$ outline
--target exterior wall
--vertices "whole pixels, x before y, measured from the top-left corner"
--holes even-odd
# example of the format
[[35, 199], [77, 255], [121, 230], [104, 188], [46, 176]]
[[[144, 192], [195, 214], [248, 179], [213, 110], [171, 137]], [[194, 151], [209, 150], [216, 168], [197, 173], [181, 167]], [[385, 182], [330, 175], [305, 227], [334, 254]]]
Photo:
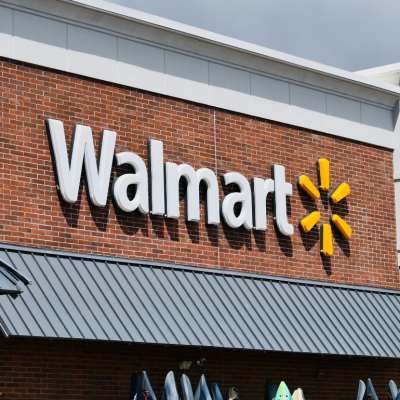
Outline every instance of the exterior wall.
[[[180, 378], [184, 372], [189, 378], [195, 391], [200, 377], [204, 373], [209, 385], [217, 381], [223, 395], [230, 386], [238, 387], [241, 399], [264, 399], [264, 379], [268, 378], [277, 384], [284, 379], [291, 392], [301, 386], [307, 400], [325, 400], [333, 399], [344, 400], [357, 398], [358, 380], [366, 382], [369, 377], [373, 382], [378, 398], [385, 399], [387, 395], [389, 379], [400, 383], [400, 360], [351, 358], [340, 356], [300, 355], [285, 353], [238, 351], [234, 352], [220, 349], [199, 349], [145, 345], [92, 342], [17, 338], [5, 339], [0, 338], [0, 385], [1, 399], [48, 399], [123, 400], [128, 399], [131, 373], [135, 372], [140, 375], [142, 371], [146, 371], [156, 396], [160, 400], [166, 374], [173, 369], [178, 387]], [[199, 357], [206, 357], [204, 367], [193, 366], [188, 370], [178, 370], [178, 362], [184, 360], [195, 360]]]
[[[0, 205], [1, 218], [0, 241], [48, 248], [231, 269], [286, 276], [386, 287], [399, 289], [399, 274], [397, 265], [395, 211], [392, 151], [299, 128], [119, 86], [110, 85], [77, 76], [20, 64], [2, 59], [0, 80], [3, 96], [1, 103], [1, 144], [0, 153], [2, 201]], [[249, 179], [255, 177], [269, 178], [272, 163], [286, 166], [286, 180], [293, 184], [293, 197], [288, 201], [289, 221], [295, 225], [295, 234], [290, 238], [280, 236], [273, 227], [271, 199], [267, 201], [268, 215], [267, 232], [263, 233], [230, 228], [222, 224], [218, 227], [205, 226], [203, 203], [200, 223], [185, 223], [182, 199], [180, 220], [124, 213], [117, 210], [111, 200], [104, 209], [96, 209], [89, 204], [84, 184], [77, 204], [71, 205], [60, 202], [56, 190], [44, 120], [51, 117], [63, 121], [69, 140], [75, 123], [87, 124], [92, 127], [97, 146], [101, 129], [115, 130], [118, 134], [116, 152], [132, 151], [140, 155], [147, 163], [147, 140], [152, 138], [164, 141], [164, 160], [190, 164], [195, 168], [208, 167], [218, 175], [231, 171], [239, 172]], [[350, 184], [351, 194], [346, 201], [332, 208], [353, 228], [353, 237], [347, 242], [334, 231], [334, 255], [328, 260], [320, 257], [318, 232], [316, 228], [306, 235], [297, 228], [298, 220], [317, 207], [326, 223], [332, 212], [326, 195], [314, 204], [295, 186], [298, 174], [307, 174], [317, 184], [315, 160], [325, 156], [331, 163], [331, 187], [346, 180]], [[123, 171], [114, 169], [111, 180]], [[224, 193], [220, 185], [220, 196]]]
[[82, 0], [75, 2], [64, 0], [0, 0], [0, 56], [137, 88], [229, 110], [294, 125], [394, 149], [395, 138], [393, 120], [394, 105], [400, 97], [400, 88], [386, 83], [275, 51], [137, 11], [101, 0]]
[[[295, 58], [188, 27], [158, 26], [150, 21], [104, 13], [68, 1], [44, 0], [0, 0], [0, 57], [0, 80], [0, 242], [56, 249], [237, 270], [294, 277], [400, 289], [396, 248], [395, 193], [393, 178], [400, 180], [398, 117], [400, 88]], [[372, 379], [379, 398], [386, 395], [390, 378], [400, 384], [400, 360], [239, 351], [100, 342], [12, 338], [0, 340], [0, 399], [127, 399], [131, 372], [147, 371], [158, 398], [167, 372], [174, 370], [179, 381], [178, 361], [206, 357], [205, 368], [194, 367], [186, 372], [195, 388], [202, 372], [209, 383], [217, 381], [224, 392], [233, 383], [240, 389], [241, 397], [263, 398], [263, 385], [267, 377], [278, 383], [284, 379], [292, 391], [301, 386], [307, 399], [355, 398], [359, 379]], [[288, 202], [289, 220], [295, 227], [295, 234], [289, 239], [273, 229], [272, 198], [267, 200], [268, 220], [266, 233], [204, 224], [204, 186], [201, 191], [201, 222], [188, 224], [184, 219], [184, 184], [181, 185], [181, 216], [179, 220], [119, 211], [110, 196], [106, 208], [98, 209], [89, 204], [83, 179], [77, 204], [69, 205], [59, 200], [44, 122], [48, 117], [64, 121], [69, 147], [72, 130], [77, 123], [92, 127], [97, 149], [102, 128], [118, 132], [116, 152], [133, 151], [147, 161], [147, 139], [163, 140], [165, 161], [212, 169], [218, 176], [231, 171], [242, 173], [248, 180], [254, 177], [270, 178], [273, 163], [286, 166], [286, 181], [293, 183], [293, 196]], [[327, 157], [331, 163], [331, 186], [348, 181], [352, 194], [341, 204], [332, 207], [325, 194], [315, 204], [295, 186], [298, 174], [306, 174], [317, 185], [316, 158]], [[296, 227], [301, 217], [318, 208], [325, 223], [334, 211], [353, 228], [353, 237], [347, 242], [334, 230], [334, 255], [329, 260], [320, 256], [318, 228], [305, 235]], [[109, 184], [119, 175], [127, 171], [114, 167]], [[236, 189], [220, 185], [220, 197]], [[392, 148], [397, 152], [394, 170]], [[85, 0], [86, 6], [100, 4]], [[399, 185], [396, 190], [399, 208]]]
[[[394, 178], [398, 181], [400, 174], [400, 136], [398, 120], [400, 89], [392, 76], [399, 75], [397, 64], [352, 73], [338, 69], [148, 14], [101, 0], [0, 0], [0, 56], [111, 82], [249, 115], [281, 122], [395, 150]], [[400, 209], [400, 198], [398, 197], [396, 208]], [[400, 216], [396, 230], [400, 233]], [[400, 238], [397, 247], [400, 256]]]

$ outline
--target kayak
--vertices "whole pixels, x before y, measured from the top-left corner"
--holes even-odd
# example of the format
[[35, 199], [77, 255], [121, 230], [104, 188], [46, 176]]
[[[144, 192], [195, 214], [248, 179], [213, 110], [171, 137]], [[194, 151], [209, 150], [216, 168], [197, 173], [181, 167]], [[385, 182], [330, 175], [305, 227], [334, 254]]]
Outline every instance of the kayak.
[[275, 400], [276, 395], [278, 388], [278, 386], [270, 380], [268, 379], [266, 379], [264, 396], [264, 400]]
[[211, 392], [212, 400], [223, 400], [223, 398], [220, 390], [216, 382], [212, 384]]
[[399, 392], [397, 387], [394, 381], [392, 379], [389, 383], [389, 389], [388, 394], [389, 400], [396, 400], [397, 397]]
[[359, 384], [357, 398], [357, 400], [363, 400], [366, 388], [365, 383], [361, 380], [360, 379]]
[[207, 385], [205, 377], [202, 375], [199, 382], [196, 392], [194, 396], [194, 400], [212, 400]]
[[284, 381], [282, 381], [279, 386], [275, 397], [275, 400], [292, 400], [292, 397], [288, 388]]
[[162, 399], [160, 400], [179, 400], [179, 397], [175, 381], [174, 374], [171, 370], [167, 375], [165, 380], [163, 393], [162, 395]]
[[137, 395], [139, 390], [141, 381], [139, 377], [136, 373], [132, 373], [131, 377], [131, 381], [130, 398], [128, 399], [132, 400], [136, 400]]
[[292, 395], [292, 399], [295, 400], [305, 400], [304, 395], [304, 394], [301, 388], [299, 388], [295, 390]]
[[137, 400], [156, 400], [156, 399], [155, 395], [145, 371], [143, 371], [139, 390], [137, 394]]
[[368, 380], [364, 396], [363, 400], [378, 400], [376, 393], [373, 387], [372, 383], [370, 379], [368, 379]]
[[192, 387], [189, 378], [184, 374], [183, 374], [180, 380], [181, 385], [182, 395], [183, 400], [194, 400]]

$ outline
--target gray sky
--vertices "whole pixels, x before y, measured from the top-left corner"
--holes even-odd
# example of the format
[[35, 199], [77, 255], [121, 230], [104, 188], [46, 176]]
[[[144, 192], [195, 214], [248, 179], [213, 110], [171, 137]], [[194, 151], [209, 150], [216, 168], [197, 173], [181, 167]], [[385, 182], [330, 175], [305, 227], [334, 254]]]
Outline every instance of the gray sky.
[[242, 40], [318, 62], [350, 71], [354, 71], [400, 62], [400, 0], [196, 0], [109, 0], [111, 2]]

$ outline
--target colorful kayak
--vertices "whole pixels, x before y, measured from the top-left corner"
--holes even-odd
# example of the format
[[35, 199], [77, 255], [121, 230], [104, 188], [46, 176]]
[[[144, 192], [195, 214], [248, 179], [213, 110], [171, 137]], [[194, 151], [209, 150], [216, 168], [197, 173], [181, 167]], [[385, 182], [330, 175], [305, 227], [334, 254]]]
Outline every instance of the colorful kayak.
[[304, 395], [304, 394], [301, 388], [299, 388], [295, 390], [292, 395], [292, 399], [295, 400], [305, 400]]
[[189, 378], [184, 374], [183, 374], [180, 380], [181, 385], [182, 395], [183, 400], [194, 400], [192, 387]]
[[215, 383], [213, 383], [211, 390], [211, 392], [212, 400], [223, 400], [223, 398], [220, 390], [217, 384]]
[[137, 396], [137, 400], [156, 400], [153, 389], [152, 388], [146, 373], [147, 372], [143, 371], [139, 390]]
[[389, 387], [388, 396], [389, 400], [396, 400], [397, 397], [399, 392], [397, 387], [394, 381], [392, 379], [389, 383]]
[[268, 379], [266, 379], [264, 396], [264, 400], [275, 400], [276, 395], [278, 388], [278, 386], [270, 380]]
[[179, 400], [179, 396], [176, 385], [175, 381], [174, 374], [171, 370], [167, 375], [165, 380], [163, 393], [162, 395], [162, 399], [160, 400]]
[[136, 400], [137, 395], [140, 388], [140, 385], [141, 381], [138, 375], [134, 373], [132, 373], [131, 380], [130, 399], [131, 400]]
[[292, 397], [288, 388], [284, 381], [282, 381], [279, 386], [275, 397], [275, 400], [292, 400]]
[[202, 375], [199, 382], [196, 392], [194, 396], [194, 400], [212, 400], [207, 385], [205, 377]]
[[372, 383], [370, 379], [368, 379], [368, 380], [363, 400], [378, 400], [376, 393], [373, 387]]
[[359, 384], [357, 398], [357, 400], [363, 400], [365, 392], [366, 387], [364, 382], [361, 380], [360, 379]]

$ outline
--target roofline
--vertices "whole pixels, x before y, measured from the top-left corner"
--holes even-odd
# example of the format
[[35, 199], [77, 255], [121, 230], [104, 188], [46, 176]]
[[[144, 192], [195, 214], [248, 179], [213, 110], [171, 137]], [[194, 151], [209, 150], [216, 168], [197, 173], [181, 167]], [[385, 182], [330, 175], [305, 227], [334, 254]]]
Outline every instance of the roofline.
[[330, 287], [352, 290], [372, 292], [378, 292], [390, 294], [400, 295], [400, 290], [389, 289], [382, 287], [364, 286], [325, 281], [321, 281], [299, 278], [294, 278], [283, 276], [277, 276], [273, 275], [252, 273], [239, 270], [234, 271], [226, 269], [220, 269], [209, 267], [201, 267], [197, 266], [146, 260], [107, 256], [95, 254], [83, 253], [49, 249], [27, 246], [17, 245], [0, 242], [0, 249], [4, 249], [13, 251], [28, 252], [51, 255], [66, 257], [83, 258], [108, 262], [138, 265], [148, 265], [158, 267], [173, 269], [187, 270], [207, 273], [251, 278], [255, 279], [281, 281], [306, 285]]
[[393, 73], [400, 72], [400, 61], [399, 63], [395, 63], [373, 68], [357, 71], [353, 73], [358, 74], [366, 77], [370, 77], [384, 75]]
[[227, 48], [243, 52], [248, 54], [260, 56], [269, 60], [311, 71], [329, 77], [331, 77], [394, 95], [400, 95], [400, 87], [351, 72], [329, 66], [261, 46], [205, 30], [150, 14], [119, 5], [103, 0], [57, 0], [62, 2], [72, 4], [99, 12], [133, 21], [151, 27], [165, 30], [209, 43], [217, 44]]

